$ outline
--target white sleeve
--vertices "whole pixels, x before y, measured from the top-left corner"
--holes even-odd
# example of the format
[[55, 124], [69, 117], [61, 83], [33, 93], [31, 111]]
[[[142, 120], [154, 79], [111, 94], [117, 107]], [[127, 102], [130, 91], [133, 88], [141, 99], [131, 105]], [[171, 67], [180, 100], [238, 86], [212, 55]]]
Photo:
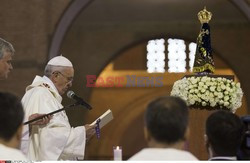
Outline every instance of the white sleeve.
[[41, 129], [40, 140], [40, 156], [39, 160], [75, 160], [77, 156], [78, 157], [84, 157], [85, 143], [86, 139], [85, 138], [85, 129], [84, 127], [80, 127], [72, 128], [68, 125], [61, 123], [60, 124], [61, 119], [55, 118], [53, 121], [52, 119], [48, 126]]
[[[85, 144], [86, 140], [86, 136], [85, 127], [83, 126], [78, 126], [80, 127], [72, 128], [71, 127], [71, 131], [68, 139], [67, 144], [66, 144], [62, 154], [61, 153], [60, 159], [66, 160], [64, 159], [70, 159], [70, 158], [74, 160], [78, 157], [79, 157], [83, 158], [84, 156]], [[74, 158], [71, 158], [72, 157]]]

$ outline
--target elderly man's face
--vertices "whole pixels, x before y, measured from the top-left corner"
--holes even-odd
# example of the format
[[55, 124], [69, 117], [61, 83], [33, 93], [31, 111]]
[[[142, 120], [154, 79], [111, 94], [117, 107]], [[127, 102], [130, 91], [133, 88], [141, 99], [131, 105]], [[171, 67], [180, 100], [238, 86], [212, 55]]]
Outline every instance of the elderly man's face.
[[0, 61], [0, 77], [1, 81], [3, 79], [7, 79], [9, 73], [13, 68], [11, 63], [12, 59], [12, 56], [10, 52], [6, 52], [6, 50], [3, 54], [2, 60], [1, 58]]
[[74, 69], [71, 67], [65, 67], [64, 69], [60, 71], [56, 71], [54, 72], [55, 78], [55, 79], [54, 83], [60, 95], [61, 95], [65, 94], [72, 85], [74, 74]]

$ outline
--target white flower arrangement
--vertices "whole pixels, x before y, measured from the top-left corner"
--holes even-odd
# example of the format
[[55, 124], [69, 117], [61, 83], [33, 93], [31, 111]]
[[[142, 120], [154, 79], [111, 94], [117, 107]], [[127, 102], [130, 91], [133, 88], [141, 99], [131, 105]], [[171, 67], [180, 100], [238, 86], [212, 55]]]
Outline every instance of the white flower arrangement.
[[240, 83], [236, 83], [233, 81], [225, 78], [219, 77], [217, 78], [205, 76], [200, 76], [202, 77], [192, 77], [184, 78], [175, 82], [173, 86], [173, 88], [171, 92], [171, 96], [177, 96], [183, 99], [187, 102], [188, 106], [193, 105], [206, 107], [207, 106], [214, 108], [216, 107], [229, 109], [230, 111], [234, 113], [242, 104], [243, 91], [242, 90], [240, 86]]

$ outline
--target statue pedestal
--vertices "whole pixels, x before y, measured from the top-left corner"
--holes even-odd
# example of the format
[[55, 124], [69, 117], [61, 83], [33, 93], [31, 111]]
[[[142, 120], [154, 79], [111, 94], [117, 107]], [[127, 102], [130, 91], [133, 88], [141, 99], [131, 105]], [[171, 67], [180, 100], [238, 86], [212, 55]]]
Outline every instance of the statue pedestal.
[[201, 109], [194, 108], [190, 107], [189, 114], [189, 121], [190, 135], [188, 140], [187, 141], [188, 146], [188, 150], [192, 153], [199, 159], [203, 160], [207, 160], [208, 158], [207, 149], [206, 151], [204, 137], [205, 132], [205, 128], [206, 120], [210, 114], [217, 110], [212, 110], [212, 107], [211, 110]]

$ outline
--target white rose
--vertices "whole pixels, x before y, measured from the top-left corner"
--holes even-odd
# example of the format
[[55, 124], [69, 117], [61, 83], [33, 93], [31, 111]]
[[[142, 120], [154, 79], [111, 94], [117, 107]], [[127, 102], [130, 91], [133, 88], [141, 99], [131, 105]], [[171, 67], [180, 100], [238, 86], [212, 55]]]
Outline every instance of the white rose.
[[226, 87], [223, 83], [221, 86], [222, 91], [223, 90], [227, 89], [226, 88]]
[[236, 94], [232, 94], [232, 98], [234, 99], [238, 96]]
[[215, 103], [214, 101], [210, 103], [211, 108], [212, 107], [216, 106], [216, 101]]
[[197, 79], [196, 79], [192, 77], [191, 82], [192, 84], [196, 84], [197, 83]]
[[203, 88], [206, 89], [209, 87], [206, 85], [204, 85]]
[[189, 90], [189, 93], [194, 93], [194, 89], [190, 89], [192, 90]]
[[223, 95], [220, 91], [218, 94], [218, 98], [223, 98]]
[[206, 95], [202, 94], [204, 95], [201, 95], [201, 99], [206, 100], [206, 98], [207, 100]]
[[206, 106], [207, 104], [207, 103], [203, 101], [202, 104], [202, 106]]
[[231, 93], [232, 91], [233, 93], [233, 89], [229, 88], [227, 88], [227, 91]]
[[220, 99], [219, 98], [215, 98], [214, 101], [217, 103], [219, 103]]
[[219, 92], [221, 92], [221, 87], [219, 85], [216, 90]]
[[201, 87], [205, 84], [202, 82], [200, 82], [198, 83], [199, 87]]
[[207, 76], [206, 78], [205, 76], [201, 78], [202, 83], [203, 82], [206, 82], [207, 80]]
[[195, 100], [194, 99], [190, 99], [190, 104], [193, 105], [195, 104]]
[[190, 77], [192, 78], [188, 78], [188, 80], [192, 80], [191, 81], [196, 79], [194, 78], [196, 77]]
[[225, 102], [224, 105], [225, 107], [229, 106], [229, 102]]
[[224, 101], [228, 101], [229, 100], [229, 96], [224, 96]]
[[214, 98], [214, 94], [210, 92], [209, 95], [210, 98]]
[[212, 86], [208, 89], [210, 89], [210, 91], [214, 92], [215, 91], [215, 87], [213, 86]]

